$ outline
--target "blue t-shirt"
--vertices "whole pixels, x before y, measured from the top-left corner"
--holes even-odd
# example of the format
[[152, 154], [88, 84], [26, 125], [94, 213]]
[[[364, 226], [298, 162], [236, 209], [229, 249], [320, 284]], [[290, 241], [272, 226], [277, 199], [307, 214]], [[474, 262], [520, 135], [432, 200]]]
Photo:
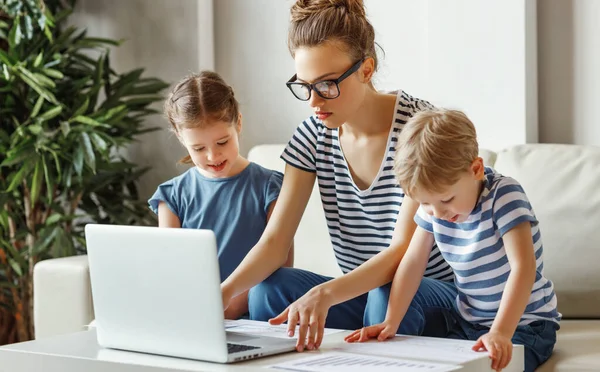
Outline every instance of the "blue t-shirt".
[[203, 229], [213, 230], [217, 239], [221, 281], [225, 280], [235, 269], [254, 245], [258, 242], [266, 226], [268, 210], [272, 202], [276, 200], [280, 192], [283, 176], [280, 172], [270, 170], [251, 162], [241, 173], [229, 178], [208, 178], [201, 175], [197, 168], [193, 167], [182, 174], [160, 185], [149, 201], [150, 208], [157, 214], [159, 202], [163, 201], [174, 214], [179, 217], [182, 228]]

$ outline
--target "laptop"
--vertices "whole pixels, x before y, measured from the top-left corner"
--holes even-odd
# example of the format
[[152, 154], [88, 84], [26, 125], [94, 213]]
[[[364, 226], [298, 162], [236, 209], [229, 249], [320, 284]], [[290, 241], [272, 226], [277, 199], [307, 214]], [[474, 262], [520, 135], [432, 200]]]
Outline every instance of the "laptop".
[[207, 361], [222, 363], [236, 362], [294, 350], [296, 340], [255, 336], [227, 332], [225, 328], [217, 253], [216, 237], [212, 231], [207, 230], [87, 224], [85, 228], [93, 303], [98, 344], [102, 347]]

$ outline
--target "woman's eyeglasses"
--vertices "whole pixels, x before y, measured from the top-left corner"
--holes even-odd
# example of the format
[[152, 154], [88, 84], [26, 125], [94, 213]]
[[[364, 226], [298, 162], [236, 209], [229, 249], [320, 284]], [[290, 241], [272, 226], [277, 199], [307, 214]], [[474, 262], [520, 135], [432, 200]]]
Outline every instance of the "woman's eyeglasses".
[[300, 82], [296, 81], [297, 77], [296, 73], [286, 84], [287, 86], [296, 98], [303, 101], [308, 101], [311, 97], [311, 91], [315, 91], [319, 96], [325, 99], [336, 99], [340, 94], [339, 84], [345, 79], [357, 71], [365, 59], [361, 59], [352, 66], [337, 79], [327, 80], [320, 81], [312, 84]]

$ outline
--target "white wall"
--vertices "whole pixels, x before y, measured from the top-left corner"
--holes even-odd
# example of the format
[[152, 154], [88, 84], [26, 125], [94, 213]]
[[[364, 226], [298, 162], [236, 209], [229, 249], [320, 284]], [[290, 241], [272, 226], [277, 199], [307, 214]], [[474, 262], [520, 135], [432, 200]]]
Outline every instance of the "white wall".
[[[203, 69], [214, 69], [213, 31], [212, 18], [213, 12], [211, 0], [78, 0], [75, 12], [70, 21], [76, 26], [88, 28], [88, 36], [95, 36], [126, 40], [122, 46], [111, 50], [111, 65], [116, 71], [122, 73], [142, 66], [146, 69], [145, 76], [159, 77], [169, 83], [175, 83], [185, 75]], [[177, 161], [186, 153], [174, 136], [167, 130], [168, 122], [162, 115], [156, 115], [147, 120], [146, 127], [161, 127], [160, 131], [150, 133], [139, 137], [139, 141], [129, 148], [126, 155], [137, 164], [153, 168], [140, 179], [139, 190], [142, 198], [146, 198], [154, 192], [158, 184], [182, 172], [187, 166], [176, 166]], [[162, 111], [162, 102], [154, 107]]]
[[255, 144], [287, 142], [291, 137], [296, 126], [312, 112], [308, 105], [295, 99], [284, 84], [295, 73], [293, 61], [287, 49], [287, 30], [290, 10], [293, 0], [215, 0], [214, 4], [215, 8], [215, 64], [217, 70], [229, 84], [233, 86], [237, 98], [240, 102], [244, 126], [241, 141], [241, 149], [244, 154]]
[[[528, 25], [537, 26], [537, 30], [527, 30], [527, 36], [537, 36], [537, 57], [535, 48], [528, 48], [524, 67], [534, 61], [537, 65], [537, 76], [529, 74], [528, 79], [537, 79], [538, 110], [531, 104], [525, 114], [531, 122], [538, 121], [539, 143], [564, 143], [600, 146], [600, 0], [537, 0], [537, 21]], [[292, 1], [268, 0], [217, 0], [215, 8], [216, 40], [216, 67], [239, 91], [247, 121], [246, 137], [243, 141], [244, 150], [258, 143], [285, 142], [298, 122], [309, 112], [302, 103], [292, 101], [282, 84], [293, 71], [293, 64], [285, 46], [286, 26]], [[425, 25], [431, 18], [427, 8], [444, 2], [449, 12], [465, 0], [366, 0], [367, 10], [387, 55], [376, 78], [379, 87], [400, 87], [428, 99], [441, 101], [434, 90], [427, 92], [429, 85], [427, 75], [431, 70], [427, 63], [415, 58], [404, 58], [406, 54], [423, 55], [427, 50], [427, 34], [414, 25]], [[255, 71], [269, 72], [271, 85], [262, 97], [252, 97], [248, 93], [251, 78], [244, 77], [244, 63], [236, 60], [237, 49], [251, 50], [253, 45], [258, 52], [251, 57]], [[457, 106], [463, 106], [479, 125], [486, 120], [478, 105], [473, 106], [472, 96], [457, 96]], [[466, 0], [473, 5], [493, 13], [499, 11], [498, 4], [516, 4], [511, 1], [483, 2], [479, 0]], [[491, 111], [490, 117], [514, 114], [514, 107], [490, 108], [490, 100], [485, 100], [482, 110]], [[507, 22], [506, 16], [483, 20], [472, 20], [485, 28]], [[506, 55], [503, 61], [510, 66], [511, 62], [523, 56], [523, 50], [509, 53], [503, 44]], [[527, 142], [536, 142], [535, 126], [530, 126], [524, 135]], [[261, 122], [262, 110], [269, 114], [268, 125]], [[471, 65], [465, 64], [466, 68], [458, 72], [468, 78]], [[516, 20], [509, 25], [512, 31], [524, 25]], [[483, 139], [483, 146], [496, 147], [493, 143]], [[510, 94], [510, 90], [500, 89], [498, 95]], [[469, 83], [477, 85], [483, 75], [473, 80]], [[489, 55], [480, 55], [478, 59], [488, 61]], [[494, 77], [495, 70], [490, 68], [487, 76]], [[450, 28], [449, 35], [455, 35], [459, 30]], [[527, 101], [534, 102], [530, 89]], [[500, 124], [497, 129], [502, 131], [506, 125]], [[398, 18], [389, 22], [390, 14]], [[438, 28], [433, 28], [433, 32], [444, 32]], [[501, 132], [500, 136], [513, 134], [508, 132]], [[260, 52], [268, 49], [269, 55]], [[474, 35], [482, 30], [472, 30]], [[501, 87], [501, 81], [493, 81]], [[242, 23], [231, 23], [232, 19]], [[503, 137], [502, 142], [511, 141]], [[258, 30], [271, 30], [264, 33]]]
[[[295, 71], [286, 45], [287, 27], [291, 0], [80, 0], [73, 23], [88, 27], [91, 35], [129, 39], [124, 46], [114, 51], [111, 59], [118, 71], [145, 66], [149, 75], [157, 76], [174, 83], [188, 72], [215, 67], [234, 88], [241, 105], [245, 126], [242, 139], [242, 153], [257, 144], [287, 142], [298, 123], [311, 113], [308, 106], [294, 99], [283, 84]], [[537, 0], [537, 29], [538, 109], [524, 115], [539, 115], [539, 141], [548, 142], [600, 145], [600, 10], [600, 0]], [[439, 97], [429, 83], [447, 70], [431, 71], [431, 64], [411, 56], [427, 54], [432, 48], [428, 32], [440, 33], [446, 30], [430, 25], [434, 18], [450, 13], [458, 21], [465, 21], [454, 5], [466, 2], [487, 13], [499, 11], [499, 4], [515, 4], [515, 0], [487, 2], [475, 0], [366, 0], [367, 10], [375, 26], [378, 39], [385, 49], [386, 57], [376, 78], [378, 87], [400, 87], [414, 94], [433, 101], [446, 101], [445, 97]], [[183, 152], [177, 142], [164, 131], [144, 136], [140, 144], [130, 149], [131, 159], [143, 165], [150, 165], [154, 168], [142, 181], [141, 190], [144, 197], [153, 191], [157, 184], [182, 171], [173, 165]], [[502, 107], [500, 111], [490, 109], [488, 97], [481, 107], [472, 103], [469, 96], [457, 93], [456, 102], [441, 102], [446, 105], [463, 106], [479, 125], [487, 123], [479, 109], [491, 111], [490, 118], [515, 112], [512, 107]], [[523, 28], [523, 22], [515, 20], [508, 22], [505, 16], [489, 20], [489, 24], [480, 19], [471, 20], [490, 32], [496, 27]], [[516, 49], [514, 55], [502, 44], [506, 65], [526, 58], [529, 62], [536, 59]], [[480, 69], [470, 84], [478, 84], [487, 76], [494, 76], [495, 68], [486, 73]], [[535, 134], [518, 130], [516, 141], [535, 140]], [[148, 120], [148, 126], [166, 126], [166, 122], [161, 116]], [[455, 74], [459, 78], [469, 79], [470, 64]], [[438, 5], [446, 7], [443, 13], [431, 11], [432, 4]], [[488, 48], [480, 39], [470, 39], [480, 48]], [[460, 30], [456, 28], [447, 30], [449, 36], [455, 36]], [[214, 30], [210, 19], [214, 5]], [[487, 63], [490, 57], [481, 55], [480, 59]], [[214, 65], [212, 51], [214, 40]]]
[[540, 136], [541, 142], [558, 143], [570, 143], [600, 146], [600, 0], [538, 0], [539, 66], [539, 90]]
[[[385, 58], [381, 58], [381, 68], [376, 78], [376, 85], [382, 89], [403, 89], [411, 94], [428, 100], [437, 105], [465, 110], [477, 126], [481, 147], [497, 149], [507, 145], [537, 141], [537, 74], [535, 60], [535, 0], [497, 0], [485, 2], [478, 0], [419, 0], [366, 0], [367, 13], [377, 33], [376, 40], [385, 52]], [[216, 68], [235, 88], [241, 101], [247, 130], [242, 142], [245, 151], [257, 143], [287, 142], [294, 129], [310, 112], [306, 104], [295, 100], [283, 84], [294, 72], [293, 62], [286, 48], [286, 40], [290, 6], [294, 1], [254, 0], [220, 0], [215, 2]]]

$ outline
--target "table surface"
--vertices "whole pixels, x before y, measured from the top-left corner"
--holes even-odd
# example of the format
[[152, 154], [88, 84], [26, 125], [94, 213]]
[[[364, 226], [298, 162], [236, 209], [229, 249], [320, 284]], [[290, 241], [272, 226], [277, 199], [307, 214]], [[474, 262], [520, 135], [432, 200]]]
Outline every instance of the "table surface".
[[[97, 343], [95, 330], [85, 331], [0, 347], [0, 372], [42, 371], [49, 372], [73, 372], [77, 371], [96, 372], [137, 372], [214, 371], [218, 372], [241, 371], [265, 371], [265, 367], [275, 364], [314, 355], [330, 352], [344, 344], [343, 337], [350, 332], [345, 331], [336, 333], [326, 336], [323, 343], [318, 351], [299, 353], [293, 352], [232, 364], [221, 364], [132, 352], [102, 348]], [[481, 358], [470, 363], [464, 364], [461, 370], [465, 372], [486, 370], [491, 372], [491, 368], [481, 367], [491, 365], [486, 353], [482, 353]], [[509, 372], [523, 370], [516, 365], [523, 362], [522, 346], [515, 346], [515, 357], [504, 371]]]

